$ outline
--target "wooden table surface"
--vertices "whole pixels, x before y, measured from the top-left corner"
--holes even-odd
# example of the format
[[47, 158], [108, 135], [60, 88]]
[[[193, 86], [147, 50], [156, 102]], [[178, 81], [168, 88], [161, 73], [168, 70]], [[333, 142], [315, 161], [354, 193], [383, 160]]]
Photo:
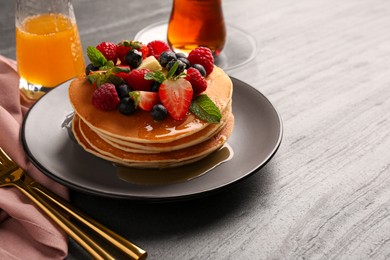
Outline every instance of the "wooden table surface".
[[[283, 141], [277, 153], [269, 163], [254, 175], [217, 194], [183, 202], [153, 204], [101, 197], [72, 191], [72, 203], [149, 252], [149, 259], [390, 259], [390, 20], [390, 2], [386, 0], [273, 0], [223, 0], [226, 22], [251, 32], [257, 43], [256, 58], [247, 64], [227, 73], [251, 85], [268, 97], [282, 117], [284, 130]], [[73, 0], [83, 47], [95, 45], [104, 40], [119, 41], [125, 38], [132, 39], [139, 30], [152, 23], [169, 19], [171, 1], [85, 0]], [[14, 0], [0, 0], [0, 54], [15, 59]], [[69, 259], [85, 259], [86, 255], [71, 241]]]

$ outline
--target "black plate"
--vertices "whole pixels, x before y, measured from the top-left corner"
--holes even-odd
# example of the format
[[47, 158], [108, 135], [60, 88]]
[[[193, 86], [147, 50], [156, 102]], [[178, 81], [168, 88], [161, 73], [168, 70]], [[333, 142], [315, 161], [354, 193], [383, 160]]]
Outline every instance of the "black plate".
[[84, 151], [69, 135], [68, 130], [63, 124], [66, 118], [73, 110], [68, 98], [68, 90], [69, 82], [64, 83], [41, 98], [30, 110], [24, 121], [21, 134], [23, 146], [33, 164], [48, 176], [70, 188], [80, 191], [103, 196], [141, 200], [165, 200], [184, 199], [204, 195], [230, 185], [254, 173], [267, 163], [277, 151], [282, 139], [282, 124], [280, 116], [267, 98], [254, 88], [239, 80], [232, 78], [234, 88], [233, 95], [233, 113], [235, 117], [235, 124], [233, 132], [228, 141], [234, 152], [233, 158], [201, 176], [187, 181], [160, 185], [145, 185], [133, 184], [116, 177], [117, 167]]

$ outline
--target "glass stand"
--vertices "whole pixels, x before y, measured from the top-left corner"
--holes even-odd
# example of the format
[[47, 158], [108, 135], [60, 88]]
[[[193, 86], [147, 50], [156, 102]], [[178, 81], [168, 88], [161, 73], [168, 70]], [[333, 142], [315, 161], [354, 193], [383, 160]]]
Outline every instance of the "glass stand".
[[[227, 39], [224, 48], [219, 56], [215, 60], [215, 64], [219, 67], [226, 71], [232, 70], [249, 62], [255, 57], [256, 53], [256, 41], [254, 37], [249, 33], [241, 29], [234, 26], [228, 24], [226, 27], [227, 33]], [[145, 43], [155, 40], [162, 40], [166, 42], [167, 28], [168, 26], [165, 20], [160, 22], [155, 23], [146, 27], [137, 33], [135, 37], [135, 40]]]

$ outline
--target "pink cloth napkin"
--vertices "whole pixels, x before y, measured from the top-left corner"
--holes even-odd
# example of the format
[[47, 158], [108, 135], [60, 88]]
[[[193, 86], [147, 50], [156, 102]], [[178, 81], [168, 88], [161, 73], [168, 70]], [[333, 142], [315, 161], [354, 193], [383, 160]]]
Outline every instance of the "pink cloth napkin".
[[[24, 195], [14, 188], [0, 188], [0, 259], [62, 259], [66, 257], [67, 253], [67, 236], [53, 223]], [[48, 178], [32, 165], [26, 157], [20, 139], [20, 129], [23, 118], [31, 104], [21, 98], [19, 92], [19, 77], [16, 71], [15, 62], [4, 57], [0, 56], [0, 147], [20, 166], [27, 171], [29, 175], [45, 186], [63, 197], [67, 198], [68, 196], [66, 188]]]

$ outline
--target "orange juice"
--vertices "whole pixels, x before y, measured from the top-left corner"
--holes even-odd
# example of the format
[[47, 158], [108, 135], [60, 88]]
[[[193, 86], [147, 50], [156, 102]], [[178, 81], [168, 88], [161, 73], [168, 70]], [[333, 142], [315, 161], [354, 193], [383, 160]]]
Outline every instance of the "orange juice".
[[83, 54], [76, 24], [67, 16], [60, 14], [42, 14], [29, 17], [24, 20], [21, 25], [16, 27], [16, 53], [19, 75], [30, 84], [41, 85], [49, 88], [54, 87], [63, 82], [83, 73], [85, 68]]
[[187, 53], [199, 46], [209, 47], [215, 56], [218, 56], [224, 46], [226, 38], [226, 31], [222, 8], [221, 0], [173, 0], [172, 10], [168, 26], [167, 38], [170, 45], [174, 50]]

